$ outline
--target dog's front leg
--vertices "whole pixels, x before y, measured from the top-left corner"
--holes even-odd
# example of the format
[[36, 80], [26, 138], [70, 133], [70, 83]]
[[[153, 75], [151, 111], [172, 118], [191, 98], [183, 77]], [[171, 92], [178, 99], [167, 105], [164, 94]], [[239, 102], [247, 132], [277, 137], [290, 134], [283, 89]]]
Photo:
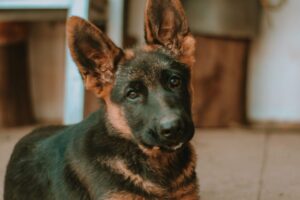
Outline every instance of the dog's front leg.
[[175, 192], [173, 198], [171, 199], [178, 200], [200, 200], [199, 193], [199, 191], [197, 181], [196, 181], [192, 183], [179, 189]]
[[107, 195], [107, 197], [103, 199], [108, 200], [126, 200], [124, 199], [129, 200], [145, 200], [147, 199], [141, 196], [132, 194], [125, 192], [118, 192], [114, 193]]

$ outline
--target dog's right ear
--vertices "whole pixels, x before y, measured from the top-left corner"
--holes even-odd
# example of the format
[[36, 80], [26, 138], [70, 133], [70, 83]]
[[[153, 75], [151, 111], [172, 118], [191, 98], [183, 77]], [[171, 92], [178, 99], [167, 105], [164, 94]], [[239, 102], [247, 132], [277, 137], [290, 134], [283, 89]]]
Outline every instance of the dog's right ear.
[[111, 86], [114, 80], [114, 74], [116, 70], [116, 63], [122, 58], [123, 54], [122, 50], [115, 45], [102, 31], [92, 24], [78, 17], [73, 16], [69, 19], [67, 23], [67, 38], [70, 51], [73, 59], [77, 65], [84, 82], [87, 89], [92, 91], [99, 97], [103, 97], [103, 96], [107, 87]]

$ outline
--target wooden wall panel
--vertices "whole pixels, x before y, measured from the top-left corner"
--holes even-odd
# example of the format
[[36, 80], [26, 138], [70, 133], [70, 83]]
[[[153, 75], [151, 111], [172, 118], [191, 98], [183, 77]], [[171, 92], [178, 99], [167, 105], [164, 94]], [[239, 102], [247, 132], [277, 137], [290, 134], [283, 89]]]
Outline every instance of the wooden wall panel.
[[0, 23], [0, 126], [8, 127], [26, 125], [33, 123], [34, 119], [32, 109], [31, 96], [29, 84], [29, 72], [27, 50], [27, 25], [23, 23]]
[[247, 38], [252, 38], [256, 36], [258, 28], [261, 9], [260, 0], [188, 0], [182, 1], [183, 3], [188, 17], [191, 30], [195, 32], [207, 35], [211, 35], [224, 37]]
[[31, 23], [30, 27], [29, 42], [29, 51], [30, 77], [33, 102], [34, 114], [38, 122], [62, 122], [64, 106], [65, 68], [65, 23], [61, 21], [56, 22], [45, 22]]
[[215, 38], [196, 36], [197, 43], [196, 58], [197, 60], [192, 73], [192, 83], [194, 88], [193, 107], [193, 115], [195, 123], [197, 127], [225, 127], [245, 123], [245, 82], [246, 62], [249, 42], [245, 40], [240, 40], [217, 38]]

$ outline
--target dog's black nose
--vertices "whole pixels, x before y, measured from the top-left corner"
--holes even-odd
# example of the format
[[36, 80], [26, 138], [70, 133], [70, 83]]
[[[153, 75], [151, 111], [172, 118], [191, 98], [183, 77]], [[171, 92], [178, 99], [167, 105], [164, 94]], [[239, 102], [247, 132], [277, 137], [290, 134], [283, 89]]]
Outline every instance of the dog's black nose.
[[168, 139], [176, 139], [176, 138], [181, 132], [182, 127], [181, 124], [180, 119], [178, 117], [170, 116], [169, 117], [165, 117], [161, 119], [160, 124], [160, 135], [165, 138]]

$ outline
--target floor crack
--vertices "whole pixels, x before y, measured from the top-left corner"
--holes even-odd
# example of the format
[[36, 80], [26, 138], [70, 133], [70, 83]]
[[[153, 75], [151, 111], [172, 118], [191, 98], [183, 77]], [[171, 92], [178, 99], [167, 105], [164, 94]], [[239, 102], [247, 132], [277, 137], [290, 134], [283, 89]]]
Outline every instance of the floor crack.
[[263, 177], [266, 171], [266, 169], [268, 158], [268, 152], [269, 142], [271, 135], [272, 134], [268, 131], [267, 130], [264, 134], [263, 145], [264, 143], [263, 150], [263, 156], [262, 165], [260, 171], [259, 179], [257, 200], [261, 200], [262, 198], [262, 193], [264, 184], [264, 180]]

